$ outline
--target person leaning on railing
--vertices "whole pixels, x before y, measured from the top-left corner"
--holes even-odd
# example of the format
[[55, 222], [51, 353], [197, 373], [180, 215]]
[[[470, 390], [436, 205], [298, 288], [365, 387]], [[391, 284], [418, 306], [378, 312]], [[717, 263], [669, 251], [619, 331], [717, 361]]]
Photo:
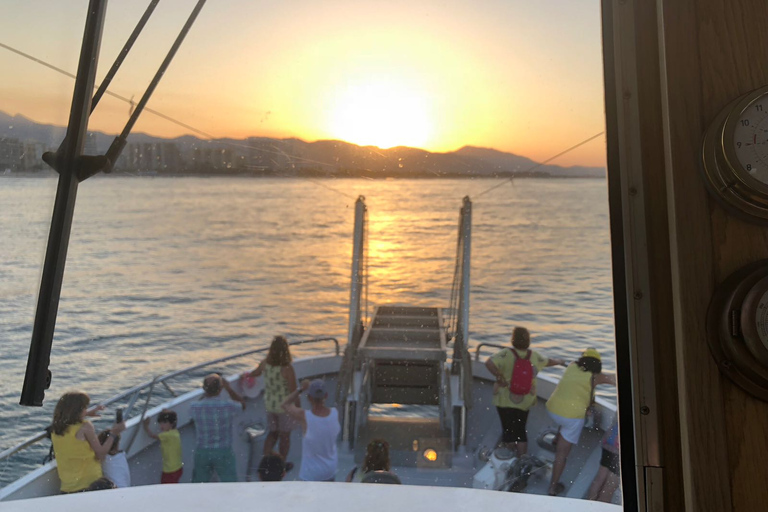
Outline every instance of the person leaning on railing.
[[557, 358], [550, 358], [530, 349], [530, 333], [525, 327], [514, 327], [511, 339], [512, 348], [504, 348], [486, 360], [486, 368], [496, 379], [494, 390], [493, 403], [496, 407], [502, 427], [502, 443], [510, 450], [514, 450], [519, 458], [527, 454], [527, 419], [531, 408], [537, 403], [536, 375], [542, 368], [558, 365], [565, 365], [565, 361]]
[[101, 462], [111, 449], [114, 441], [114, 435], [122, 432], [125, 428], [124, 422], [114, 425], [107, 431], [104, 444], [100, 443], [93, 426], [86, 418], [96, 416], [104, 407], [100, 406], [89, 412], [87, 408], [90, 402], [89, 396], [82, 392], [68, 392], [61, 396], [55, 408], [51, 430], [51, 438], [57, 462], [57, 469], [61, 485], [60, 489], [62, 493], [71, 493], [85, 490], [94, 482], [103, 477]]
[[592, 347], [584, 351], [581, 358], [568, 366], [556, 388], [546, 403], [546, 407], [549, 415], [558, 425], [558, 432], [556, 440], [556, 450], [550, 486], [548, 494], [553, 496], [559, 494], [565, 490], [565, 486], [560, 480], [573, 444], [578, 444], [585, 422], [587, 411], [594, 401], [594, 392], [597, 385], [603, 384], [616, 385], [616, 375], [602, 373], [602, 365], [600, 353]]

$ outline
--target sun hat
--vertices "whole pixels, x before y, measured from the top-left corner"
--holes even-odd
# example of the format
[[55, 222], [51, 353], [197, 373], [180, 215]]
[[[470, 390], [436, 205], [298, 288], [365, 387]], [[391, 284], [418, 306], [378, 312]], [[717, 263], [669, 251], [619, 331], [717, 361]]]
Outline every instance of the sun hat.
[[596, 349], [592, 348], [587, 348], [582, 354], [583, 357], [589, 357], [599, 360], [597, 361], [601, 361], [601, 357], [599, 352]]

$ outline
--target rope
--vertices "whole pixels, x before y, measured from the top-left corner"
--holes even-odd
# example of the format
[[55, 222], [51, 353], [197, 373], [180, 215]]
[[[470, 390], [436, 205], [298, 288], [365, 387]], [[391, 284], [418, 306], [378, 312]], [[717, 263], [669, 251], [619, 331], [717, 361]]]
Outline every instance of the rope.
[[[542, 162], [538, 163], [522, 172], [527, 173], [537, 168], [546, 164], [559, 157], [564, 155], [573, 150], [599, 137], [606, 132], [602, 131], [555, 155]], [[508, 182], [512, 183], [514, 177], [510, 177], [499, 183], [489, 188], [474, 196], [476, 198], [480, 197]]]
[[[208, 139], [206, 142], [211, 142], [237, 148], [253, 149], [257, 149], [262, 152], [286, 157], [292, 165], [296, 162], [301, 162], [329, 167], [335, 167], [335, 164], [330, 164], [326, 162], [290, 155], [276, 146], [272, 145], [273, 150], [252, 147], [252, 145], [221, 140], [217, 140], [215, 136], [156, 110], [145, 107], [145, 111], [191, 131]], [[66, 76], [75, 79], [76, 75], [42, 60], [4, 43], [0, 42], [0, 47]], [[136, 103], [132, 99], [113, 92], [108, 90], [104, 93], [130, 105], [132, 109]], [[309, 178], [305, 179], [327, 189], [355, 201], [356, 197], [347, 194]], [[246, 168], [255, 168], [259, 166], [246, 166]]]

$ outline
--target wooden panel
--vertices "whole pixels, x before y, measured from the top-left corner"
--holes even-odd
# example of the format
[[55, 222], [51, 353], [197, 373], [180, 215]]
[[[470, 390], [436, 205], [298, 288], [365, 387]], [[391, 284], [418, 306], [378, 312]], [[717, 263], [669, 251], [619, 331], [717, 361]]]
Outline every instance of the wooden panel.
[[661, 0], [662, 62], [662, 102], [664, 118], [667, 185], [671, 246], [671, 260], [678, 388], [680, 407], [682, 461], [686, 510], [721, 512], [731, 509], [726, 431], [720, 376], [707, 347], [705, 325], [707, 306], [715, 286], [715, 266], [708, 198], [698, 170], [701, 138], [705, 127], [703, 123], [701, 73], [698, 55], [697, 7], [711, 0]]
[[768, 16], [768, 3], [763, 0], [662, 0], [665, 85], [666, 146], [672, 258], [684, 468], [687, 510], [744, 512], [765, 509], [768, 502], [768, 466], [764, 463], [768, 450], [765, 433], [768, 428], [768, 405], [752, 398], [720, 376], [706, 347], [704, 327], [707, 306], [715, 286], [737, 269], [755, 260], [768, 257], [768, 236], [765, 228], [743, 222], [726, 213], [715, 200], [705, 194], [699, 171], [701, 138], [707, 126], [727, 103], [743, 93], [768, 83], [768, 33], [764, 30]]
[[[768, 32], [764, 29], [768, 17], [768, 3], [763, 0], [710, 0], [699, 4], [699, 31], [700, 59], [702, 63], [702, 109], [704, 121], [709, 122], [731, 100], [744, 93], [768, 83]], [[765, 510], [768, 502], [768, 466], [765, 462], [768, 450], [765, 434], [768, 429], [768, 405], [752, 398], [730, 382], [723, 385], [727, 428], [725, 440], [729, 456], [729, 475], [734, 512]], [[715, 259], [715, 279], [720, 283], [731, 273], [749, 263], [768, 256], [768, 232], [764, 227], [744, 222], [729, 215], [711, 198], [712, 249]]]

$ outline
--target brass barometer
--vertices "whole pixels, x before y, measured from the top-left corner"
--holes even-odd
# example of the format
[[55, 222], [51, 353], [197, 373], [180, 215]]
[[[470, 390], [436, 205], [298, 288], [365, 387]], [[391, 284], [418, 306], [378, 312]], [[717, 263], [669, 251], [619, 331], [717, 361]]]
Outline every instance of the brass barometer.
[[729, 104], [716, 118], [705, 135], [703, 146], [703, 169], [707, 188], [723, 205], [726, 209], [747, 220], [768, 225], [768, 87], [763, 87], [746, 94]]

